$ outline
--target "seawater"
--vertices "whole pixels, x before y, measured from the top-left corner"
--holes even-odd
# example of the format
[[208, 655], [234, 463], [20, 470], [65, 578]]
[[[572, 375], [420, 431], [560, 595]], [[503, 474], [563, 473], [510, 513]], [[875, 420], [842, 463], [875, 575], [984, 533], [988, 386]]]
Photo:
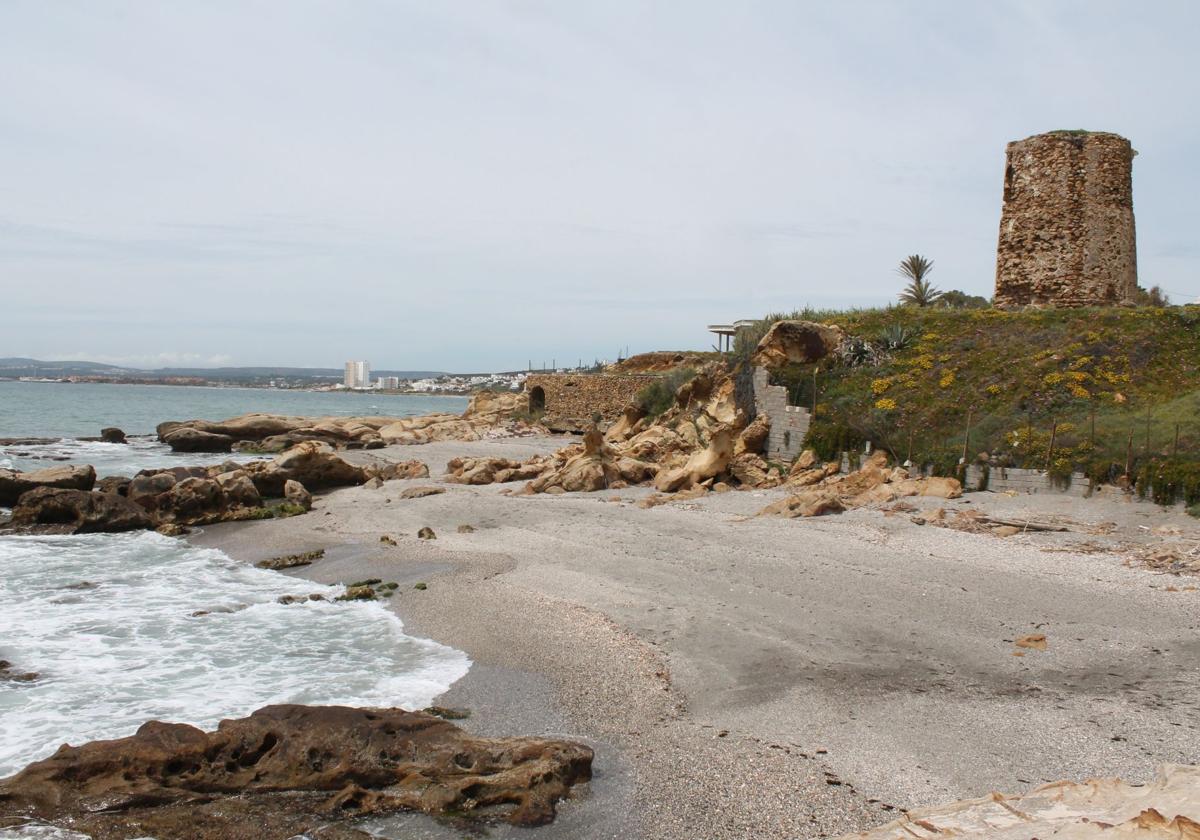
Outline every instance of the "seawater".
[[99, 475], [131, 475], [145, 468], [219, 463], [231, 456], [199, 453], [175, 454], [152, 438], [134, 438], [129, 446], [82, 441], [78, 438], [97, 436], [102, 427], [117, 426], [130, 435], [152, 435], [156, 426], [163, 421], [197, 419], [218, 420], [253, 412], [306, 416], [335, 416], [374, 415], [399, 417], [435, 413], [462, 413], [468, 401], [463, 397], [279, 390], [280, 389], [0, 381], [0, 438], [53, 438], [50, 444], [0, 446], [0, 468], [27, 470], [41, 469], [62, 462], [93, 465]]
[[400, 620], [379, 603], [314, 601], [289, 605], [277, 603], [280, 596], [318, 593], [330, 599], [345, 591], [245, 565], [222, 553], [151, 533], [130, 535], [0, 536], [0, 655], [17, 669], [41, 674], [34, 682], [0, 682], [0, 778], [52, 753], [61, 745], [128, 736], [147, 720], [156, 719], [212, 728], [223, 718], [243, 716], [267, 704], [290, 703], [422, 708], [467, 672], [470, 662], [463, 652], [405, 634]]

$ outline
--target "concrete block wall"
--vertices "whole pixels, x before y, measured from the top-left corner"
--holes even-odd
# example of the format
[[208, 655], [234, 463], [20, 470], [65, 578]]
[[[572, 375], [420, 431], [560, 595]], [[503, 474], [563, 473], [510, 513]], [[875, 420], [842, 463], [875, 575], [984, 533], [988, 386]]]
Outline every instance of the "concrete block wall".
[[757, 412], [766, 416], [769, 420], [770, 428], [767, 444], [767, 457], [771, 460], [791, 462], [800, 454], [811, 420], [809, 411], [801, 407], [788, 404], [787, 388], [769, 385], [769, 374], [765, 367], [756, 367], [753, 377], [755, 407]]
[[[1069, 487], [1065, 488], [1053, 482], [1046, 472], [1040, 470], [994, 467], [990, 470], [987, 489], [994, 492], [1014, 491], [1024, 493], [1050, 493], [1083, 497], [1089, 495], [1090, 481], [1085, 473], [1073, 473]], [[965, 489], [973, 490], [978, 488], [983, 477], [983, 471], [980, 466], [973, 464], [967, 467]]]

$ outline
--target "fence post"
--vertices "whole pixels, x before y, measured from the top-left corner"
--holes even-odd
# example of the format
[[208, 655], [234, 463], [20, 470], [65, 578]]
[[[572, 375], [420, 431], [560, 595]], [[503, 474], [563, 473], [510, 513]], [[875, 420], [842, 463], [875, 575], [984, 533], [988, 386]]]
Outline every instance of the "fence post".
[[1177, 458], [1178, 447], [1179, 441], [1180, 423], [1176, 422], [1175, 426], [1174, 441], [1172, 451], [1172, 459]]
[[1131, 427], [1128, 438], [1126, 454], [1125, 475], [1132, 483], [1131, 468], [1131, 461], [1132, 445], [1134, 433], [1133, 427]]
[[1053, 421], [1049, 445], [1047, 453], [1045, 471], [1049, 471], [1056, 440], [1057, 424], [1057, 420]]
[[971, 424], [973, 413], [973, 405], [969, 406], [966, 424], [962, 459], [962, 463], [966, 466], [969, 451], [969, 447]]

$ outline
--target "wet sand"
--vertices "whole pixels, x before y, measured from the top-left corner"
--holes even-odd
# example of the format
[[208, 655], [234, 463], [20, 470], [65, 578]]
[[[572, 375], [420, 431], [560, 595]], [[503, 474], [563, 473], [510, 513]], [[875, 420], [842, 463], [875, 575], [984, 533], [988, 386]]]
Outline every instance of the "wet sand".
[[[1115, 522], [1111, 534], [1033, 533], [1004, 538], [917, 525], [908, 516], [867, 509], [808, 521], [751, 517], [783, 491], [734, 492], [642, 510], [645, 487], [586, 494], [509, 496], [520, 484], [479, 487], [445, 485], [447, 493], [410, 500], [398, 498], [405, 487], [434, 484], [453, 456], [492, 454], [518, 458], [560, 447], [562, 439], [507, 439], [350, 453], [355, 459], [422, 459], [434, 478], [339, 490], [319, 497], [311, 514], [292, 519], [213, 526], [192, 539], [248, 561], [324, 547], [325, 559], [288, 572], [301, 579], [341, 583], [375, 576], [402, 584], [391, 604], [408, 630], [467, 651], [473, 670], [438, 702], [472, 710], [466, 727], [485, 734], [552, 734], [578, 738], [597, 747], [596, 777], [583, 795], [564, 805], [558, 823], [528, 836], [548, 838], [663, 838], [828, 837], [888, 821], [895, 809], [1097, 774], [1146, 780], [1160, 761], [1200, 763], [1200, 591], [1175, 591], [1197, 581], [1130, 567], [1095, 548], [1141, 538], [1163, 526], [1197, 534], [1196, 519], [1125, 501], [971, 494], [958, 501], [921, 500], [921, 508], [985, 509], [1001, 516], [1063, 515], [1082, 523]], [[462, 835], [420, 817], [405, 817], [385, 835], [436, 838]], [[1047, 635], [1048, 650], [1017, 650], [1012, 641], [1031, 632]], [[434, 528], [435, 542], [415, 538], [422, 525]]]

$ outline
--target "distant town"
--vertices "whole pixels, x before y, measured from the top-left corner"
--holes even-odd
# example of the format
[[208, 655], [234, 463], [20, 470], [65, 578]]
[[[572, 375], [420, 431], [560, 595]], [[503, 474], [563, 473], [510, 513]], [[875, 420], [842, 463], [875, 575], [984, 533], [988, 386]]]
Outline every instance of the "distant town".
[[0, 358], [0, 381], [137, 384], [213, 387], [240, 387], [341, 392], [406, 393], [461, 395], [484, 389], [520, 391], [529, 372], [598, 369], [607, 363], [598, 360], [585, 368], [538, 367], [523, 371], [454, 374], [436, 371], [373, 370], [368, 360], [347, 360], [341, 373], [335, 368], [246, 367], [136, 369], [85, 361], [48, 361], [24, 358]]

